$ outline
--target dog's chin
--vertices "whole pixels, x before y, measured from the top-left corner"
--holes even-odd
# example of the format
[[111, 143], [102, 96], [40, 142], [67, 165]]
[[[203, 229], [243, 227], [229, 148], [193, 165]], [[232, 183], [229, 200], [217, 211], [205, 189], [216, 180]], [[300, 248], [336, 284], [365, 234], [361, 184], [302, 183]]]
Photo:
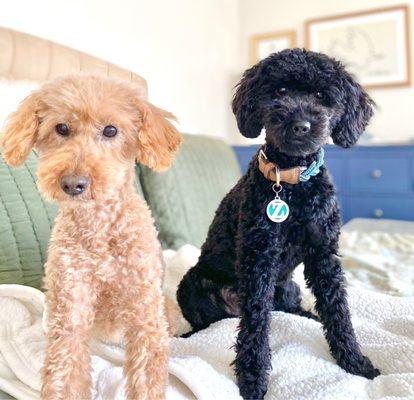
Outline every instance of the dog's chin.
[[322, 145], [316, 146], [313, 145], [311, 146], [301, 143], [303, 144], [286, 143], [288, 144], [283, 144], [278, 146], [279, 150], [283, 153], [290, 156], [298, 157], [307, 156], [315, 153], [319, 150]]
[[55, 192], [47, 191], [49, 192], [41, 191], [41, 193], [45, 199], [51, 202], [57, 203], [61, 205], [76, 204], [89, 201], [92, 200], [90, 195], [82, 194], [74, 196], [69, 195], [65, 193], [60, 189]]
[[286, 142], [274, 140], [266, 140], [266, 143], [277, 149], [281, 152], [289, 156], [296, 157], [308, 156], [317, 152], [323, 144], [323, 142], [317, 144], [315, 143], [306, 143], [298, 141]]
[[328, 135], [321, 135], [320, 137], [314, 138], [293, 137], [289, 137], [285, 134], [281, 135], [275, 132], [267, 131], [266, 138], [266, 143], [271, 146], [277, 149], [281, 152], [289, 156], [296, 157], [301, 157], [311, 155], [317, 152], [324, 144]]
[[74, 196], [63, 193], [59, 197], [59, 198], [54, 200], [58, 202], [58, 203], [68, 205], [75, 205], [80, 206], [83, 204], [90, 204], [103, 203], [107, 200], [114, 198], [114, 196], [104, 192], [97, 193], [89, 189], [83, 193]]

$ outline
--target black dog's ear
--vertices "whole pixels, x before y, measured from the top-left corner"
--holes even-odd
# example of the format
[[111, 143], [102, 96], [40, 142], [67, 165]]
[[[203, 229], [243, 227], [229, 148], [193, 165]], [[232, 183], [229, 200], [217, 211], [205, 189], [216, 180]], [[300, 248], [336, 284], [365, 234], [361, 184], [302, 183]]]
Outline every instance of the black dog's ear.
[[341, 118], [333, 129], [331, 136], [334, 143], [342, 147], [347, 148], [354, 145], [364, 131], [370, 120], [373, 114], [374, 101], [370, 97], [354, 79], [350, 75], [346, 74], [344, 78], [342, 90], [345, 90], [344, 105], [344, 113]]
[[256, 84], [258, 83], [260, 76], [260, 65], [256, 65], [246, 71], [245, 71], [241, 80], [236, 87], [237, 89], [232, 102], [232, 109], [237, 121], [238, 128], [242, 135], [249, 138], [254, 138], [259, 135], [263, 127], [262, 118], [258, 105], [256, 90]]

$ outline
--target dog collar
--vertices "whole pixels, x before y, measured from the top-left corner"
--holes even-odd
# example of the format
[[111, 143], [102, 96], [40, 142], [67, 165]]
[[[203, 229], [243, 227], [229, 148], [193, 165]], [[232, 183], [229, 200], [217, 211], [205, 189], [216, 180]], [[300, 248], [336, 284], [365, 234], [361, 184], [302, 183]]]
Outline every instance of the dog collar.
[[310, 177], [315, 176], [320, 172], [320, 168], [324, 163], [324, 150], [322, 147], [318, 153], [318, 157], [316, 161], [313, 161], [309, 167], [299, 167], [301, 166], [285, 169], [280, 169], [278, 165], [269, 161], [266, 156], [263, 150], [261, 149], [258, 156], [259, 169], [266, 179], [276, 182], [277, 186], [279, 186], [280, 182], [285, 182], [291, 184], [296, 184], [308, 181]]

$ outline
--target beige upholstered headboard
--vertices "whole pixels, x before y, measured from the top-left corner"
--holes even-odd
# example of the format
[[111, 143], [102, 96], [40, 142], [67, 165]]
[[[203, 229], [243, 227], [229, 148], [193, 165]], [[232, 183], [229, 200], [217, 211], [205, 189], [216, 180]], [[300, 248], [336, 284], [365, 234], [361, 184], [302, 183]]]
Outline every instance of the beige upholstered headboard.
[[147, 85], [145, 79], [136, 74], [89, 55], [61, 45], [53, 42], [20, 32], [4, 28], [0, 28], [0, 77], [4, 77], [16, 80], [27, 80], [41, 82], [60, 75], [81, 72], [98, 74], [125, 79], [135, 83], [143, 92], [143, 96], [147, 97]]

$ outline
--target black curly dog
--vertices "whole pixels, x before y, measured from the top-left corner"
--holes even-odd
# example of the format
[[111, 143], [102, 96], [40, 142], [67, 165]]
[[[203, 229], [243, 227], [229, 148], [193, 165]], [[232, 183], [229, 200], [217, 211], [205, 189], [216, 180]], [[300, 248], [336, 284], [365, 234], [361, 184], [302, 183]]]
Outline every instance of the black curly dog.
[[[284, 223], [273, 223], [266, 215], [266, 205], [275, 197], [271, 182], [260, 172], [256, 155], [251, 162], [248, 171], [221, 202], [204, 244], [197, 265], [188, 271], [179, 286], [177, 298], [185, 318], [191, 323], [194, 333], [223, 318], [241, 316], [234, 364], [240, 392], [244, 399], [262, 399], [266, 393], [271, 359], [268, 337], [270, 311], [275, 310], [288, 312], [320, 320], [333, 357], [342, 368], [350, 373], [372, 379], [380, 373], [362, 353], [351, 324], [343, 273], [338, 255], [338, 239], [341, 223], [334, 187], [325, 167], [308, 181], [293, 185], [283, 183], [281, 198], [290, 205], [290, 215]], [[298, 166], [309, 166], [317, 157], [319, 151], [330, 135], [335, 144], [346, 148], [352, 146], [363, 132], [373, 113], [373, 102], [341, 64], [325, 55], [299, 49], [295, 49], [273, 54], [245, 72], [239, 84], [232, 104], [240, 132], [248, 138], [257, 137], [264, 126], [266, 130], [266, 143], [263, 148], [268, 159], [283, 168]], [[319, 318], [301, 308], [301, 294], [299, 288], [292, 280], [292, 272], [301, 261], [305, 266], [305, 278], [316, 299], [315, 307]]]

